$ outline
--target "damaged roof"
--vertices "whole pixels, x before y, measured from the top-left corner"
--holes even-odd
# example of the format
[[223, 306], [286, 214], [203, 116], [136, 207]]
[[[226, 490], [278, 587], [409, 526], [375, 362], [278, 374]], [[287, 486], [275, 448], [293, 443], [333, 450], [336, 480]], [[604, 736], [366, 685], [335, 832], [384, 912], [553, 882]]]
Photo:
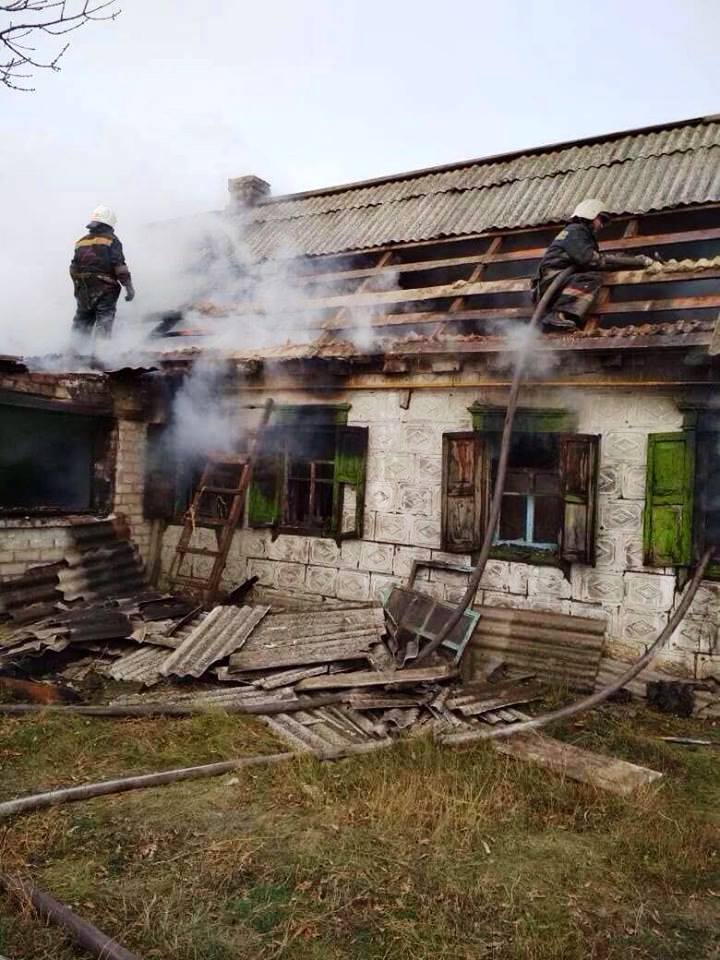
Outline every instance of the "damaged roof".
[[720, 201], [720, 117], [707, 117], [552, 146], [305, 193], [265, 198], [249, 211], [245, 240], [256, 258], [327, 254], [386, 245], [553, 223], [566, 219], [580, 200], [589, 196], [603, 197], [611, 213], [639, 214], [685, 205]]

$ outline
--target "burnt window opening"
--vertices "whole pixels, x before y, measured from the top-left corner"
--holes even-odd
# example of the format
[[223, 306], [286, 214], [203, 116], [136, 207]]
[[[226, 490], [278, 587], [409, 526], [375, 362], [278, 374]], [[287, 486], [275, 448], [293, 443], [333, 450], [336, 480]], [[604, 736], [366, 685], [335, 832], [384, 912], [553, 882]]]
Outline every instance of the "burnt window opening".
[[698, 558], [708, 546], [715, 546], [714, 567], [720, 565], [720, 433], [699, 433], [697, 437], [697, 460], [695, 482], [694, 537], [694, 553]]
[[248, 525], [252, 527], [271, 527], [274, 531], [334, 538], [338, 540], [362, 537], [365, 472], [367, 449], [367, 429], [345, 425], [348, 407], [299, 406], [277, 408], [275, 424], [267, 428], [263, 434], [254, 466], [248, 499]]
[[[198, 454], [179, 456], [172, 427], [167, 424], [152, 424], [148, 426], [145, 465], [144, 504], [144, 518], [149, 519], [162, 519], [172, 523], [181, 523], [192, 501], [194, 492], [201, 478], [206, 458]], [[215, 507], [217, 516], [222, 507]]]
[[58, 515], [84, 513], [105, 514], [111, 510], [112, 481], [113, 422], [110, 418], [96, 417], [66, 412], [3, 404], [0, 408], [0, 515]]
[[[513, 436], [499, 522], [495, 537], [495, 544], [525, 546], [548, 551], [557, 551], [562, 523], [562, 502], [560, 484], [560, 464], [558, 438], [551, 434], [521, 434]], [[495, 484], [500, 441], [500, 435], [492, 437], [493, 453], [492, 477]]]

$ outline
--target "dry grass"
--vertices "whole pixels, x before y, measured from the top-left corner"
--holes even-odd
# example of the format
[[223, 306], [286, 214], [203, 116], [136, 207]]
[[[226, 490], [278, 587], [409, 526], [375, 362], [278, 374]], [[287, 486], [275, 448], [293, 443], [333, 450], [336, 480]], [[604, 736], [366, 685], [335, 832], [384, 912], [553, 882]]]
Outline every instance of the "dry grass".
[[[637, 958], [681, 960], [720, 956], [720, 855], [718, 851], [719, 753], [666, 745], [654, 739], [656, 732], [698, 731], [699, 725], [606, 711], [563, 733], [574, 741], [667, 771], [665, 780], [628, 803], [497, 755], [487, 746], [450, 751], [419, 740], [383, 753], [322, 765], [308, 758], [279, 768], [254, 768], [221, 778], [97, 800], [18, 818], [5, 828], [0, 844], [3, 868], [22, 871], [145, 958], [184, 960], [305, 960], [398, 960], [410, 957], [431, 960], [595, 960]], [[259, 722], [217, 715], [185, 721], [66, 721], [30, 718], [0, 722], [1, 799], [44, 786], [276, 749]], [[59, 930], [44, 928], [0, 899], [0, 952], [15, 960], [69, 960], [77, 955]]]

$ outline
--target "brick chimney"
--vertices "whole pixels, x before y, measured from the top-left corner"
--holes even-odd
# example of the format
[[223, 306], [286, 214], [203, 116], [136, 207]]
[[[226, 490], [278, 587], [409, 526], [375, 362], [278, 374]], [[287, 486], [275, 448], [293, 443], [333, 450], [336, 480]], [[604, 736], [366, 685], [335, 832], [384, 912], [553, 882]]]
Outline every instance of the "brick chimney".
[[254, 175], [241, 176], [243, 177], [230, 178], [227, 183], [230, 196], [230, 207], [234, 209], [253, 207], [263, 198], [269, 195], [271, 188], [269, 183]]

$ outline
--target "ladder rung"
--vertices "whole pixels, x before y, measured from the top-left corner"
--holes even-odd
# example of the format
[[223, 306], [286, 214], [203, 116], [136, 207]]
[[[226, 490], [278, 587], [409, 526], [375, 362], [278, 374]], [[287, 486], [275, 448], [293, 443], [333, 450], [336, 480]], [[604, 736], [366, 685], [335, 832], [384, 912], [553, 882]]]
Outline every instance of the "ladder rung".
[[209, 585], [209, 580], [203, 580], [185, 575], [178, 574], [171, 578], [173, 583], [186, 583], [201, 587]]
[[210, 550], [205, 548], [198, 548], [178, 546], [177, 551], [179, 553], [192, 554], [202, 556], [221, 556], [221, 551]]
[[193, 522], [194, 527], [210, 527], [214, 528], [227, 526], [227, 519], [221, 519], [209, 517], [194, 515]]
[[242, 488], [232, 488], [209, 485], [203, 485], [198, 492], [198, 496], [200, 496], [204, 493], [216, 493], [237, 495], [242, 492]]
[[207, 458], [207, 463], [213, 465], [231, 465], [233, 466], [246, 465], [248, 461], [248, 457], [247, 454], [239, 454], [235, 455], [229, 454], [226, 455], [220, 454], [215, 456], [211, 455]]

